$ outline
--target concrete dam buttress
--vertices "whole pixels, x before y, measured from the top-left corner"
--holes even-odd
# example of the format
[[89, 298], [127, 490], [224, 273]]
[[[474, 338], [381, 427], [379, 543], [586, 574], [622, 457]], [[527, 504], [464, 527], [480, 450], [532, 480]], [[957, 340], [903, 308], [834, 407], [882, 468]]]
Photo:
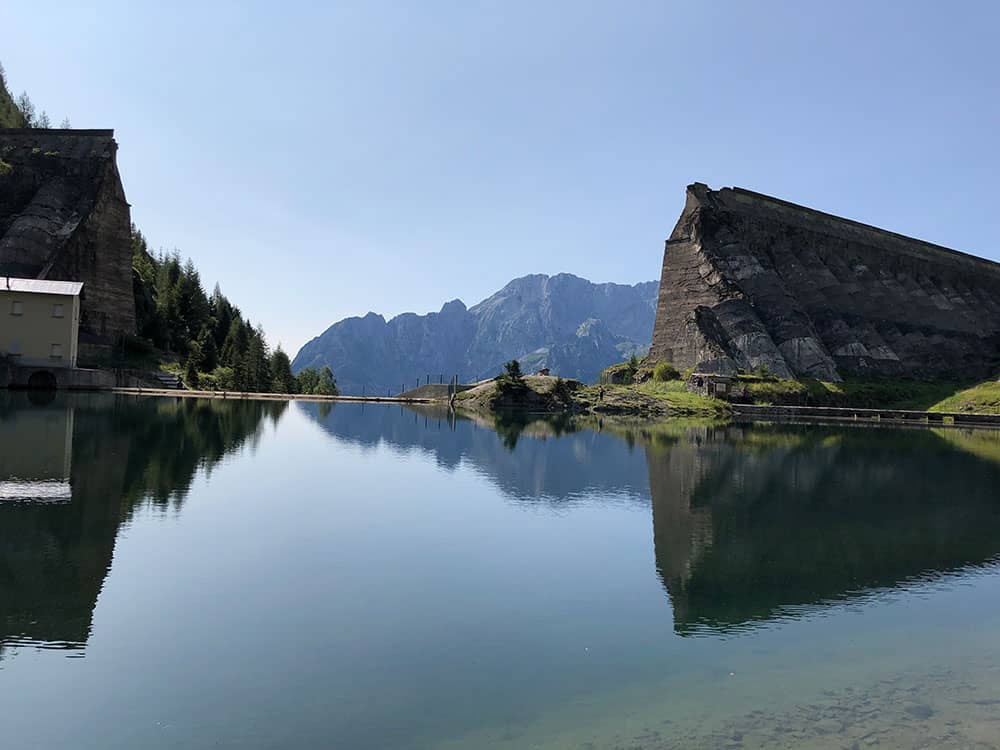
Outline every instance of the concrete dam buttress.
[[903, 376], [923, 379], [989, 377], [1000, 368], [1000, 264], [739, 188], [712, 190], [699, 182], [688, 187], [686, 205], [666, 244], [650, 358], [714, 373], [763, 368], [782, 378], [809, 377], [837, 381], [848, 375]]
[[84, 282], [80, 325], [82, 346], [92, 343], [108, 345], [123, 336], [135, 335], [136, 325], [133, 285], [130, 208], [126, 200], [116, 161], [117, 147], [112, 130], [0, 129], [0, 276]]

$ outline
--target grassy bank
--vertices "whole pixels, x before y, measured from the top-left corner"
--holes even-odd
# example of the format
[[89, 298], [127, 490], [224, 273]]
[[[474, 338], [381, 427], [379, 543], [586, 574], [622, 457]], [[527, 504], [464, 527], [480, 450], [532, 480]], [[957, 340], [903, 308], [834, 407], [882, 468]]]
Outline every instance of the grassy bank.
[[934, 404], [930, 407], [930, 411], [949, 412], [966, 412], [984, 414], [1000, 414], [1000, 381], [987, 381], [968, 388], [963, 389]]
[[632, 385], [583, 386], [575, 381], [562, 381], [569, 384], [560, 391], [556, 377], [526, 376], [524, 380], [524, 389], [515, 399], [509, 394], [501, 394], [495, 382], [491, 381], [456, 396], [456, 407], [477, 411], [514, 410], [535, 413], [551, 412], [586, 413], [635, 416], [647, 418], [674, 416], [715, 418], [727, 416], [731, 410], [726, 402], [688, 392], [683, 381], [654, 382]]
[[[731, 411], [728, 402], [688, 392], [684, 382], [679, 380], [666, 382], [648, 381], [642, 384], [593, 386], [581, 389], [576, 398], [590, 411], [597, 413], [655, 413], [673, 416], [714, 418], [727, 416]], [[603, 400], [600, 394], [603, 388]]]
[[808, 379], [799, 381], [776, 380], [747, 378], [743, 380], [753, 402], [759, 404], [816, 406], [827, 407], [887, 408], [926, 410], [955, 393], [959, 386], [952, 383], [927, 383], [915, 381], [846, 381], [841, 384]]
[[824, 407], [886, 408], [943, 412], [963, 412], [993, 414], [1000, 413], [1000, 383], [991, 381], [968, 387], [955, 383], [930, 383], [906, 380], [858, 381], [835, 383], [812, 380], [792, 381], [745, 378], [741, 380], [746, 387], [753, 402], [757, 404], [818, 406]]

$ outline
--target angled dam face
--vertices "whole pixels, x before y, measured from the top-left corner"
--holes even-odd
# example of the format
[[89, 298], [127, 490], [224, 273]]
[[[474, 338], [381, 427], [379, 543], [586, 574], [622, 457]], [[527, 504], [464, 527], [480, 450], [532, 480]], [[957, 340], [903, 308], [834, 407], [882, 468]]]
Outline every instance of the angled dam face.
[[686, 205], [666, 245], [650, 358], [710, 372], [732, 372], [763, 367], [780, 377], [812, 377], [836, 381], [847, 375], [905, 376], [924, 379], [988, 377], [1000, 369], [1000, 264], [738, 188], [711, 189], [699, 182], [688, 187]]
[[0, 129], [0, 276], [84, 282], [80, 324], [83, 334], [105, 342], [136, 333], [130, 231], [130, 212], [116, 163], [117, 146], [111, 130], [57, 130], [28, 128], [24, 129]]

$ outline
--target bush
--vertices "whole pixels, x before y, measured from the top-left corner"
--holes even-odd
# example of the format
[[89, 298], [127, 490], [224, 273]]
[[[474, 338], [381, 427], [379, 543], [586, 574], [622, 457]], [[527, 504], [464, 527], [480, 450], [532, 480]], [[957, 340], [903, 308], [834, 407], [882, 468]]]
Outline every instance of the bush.
[[200, 375], [200, 387], [204, 390], [215, 390], [224, 391], [232, 389], [233, 379], [233, 372], [231, 368], [221, 366], [216, 368], [210, 373], [205, 373]]
[[513, 359], [504, 364], [506, 377], [513, 381], [518, 381], [523, 379], [523, 377], [519, 361], [515, 359]]
[[626, 362], [613, 365], [602, 371], [600, 378], [601, 384], [618, 385], [624, 385], [633, 384], [636, 371], [631, 369], [630, 364]]
[[653, 371], [653, 379], [658, 382], [666, 382], [680, 379], [680, 372], [671, 364], [667, 362], [660, 362], [655, 367]]
[[558, 376], [552, 390], [552, 394], [555, 399], [564, 404], [569, 404], [572, 400], [572, 390], [568, 382]]
[[504, 364], [504, 371], [494, 379], [497, 385], [497, 392], [499, 396], [516, 395], [522, 395], [527, 389], [527, 385], [523, 377], [519, 361], [517, 360], [511, 360]]

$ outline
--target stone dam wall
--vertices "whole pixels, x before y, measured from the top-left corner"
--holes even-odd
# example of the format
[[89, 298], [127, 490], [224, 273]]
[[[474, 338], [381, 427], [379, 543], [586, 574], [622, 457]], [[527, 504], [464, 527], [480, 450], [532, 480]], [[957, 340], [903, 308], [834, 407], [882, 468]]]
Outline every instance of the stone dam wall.
[[712, 373], [764, 368], [783, 378], [810, 377], [837, 381], [848, 375], [902, 376], [924, 379], [989, 377], [1000, 370], [1000, 264], [738, 188], [711, 189], [699, 182], [688, 187], [686, 205], [665, 247], [651, 358]]
[[130, 207], [126, 200], [116, 162], [117, 145], [111, 130], [0, 129], [0, 275], [84, 282], [81, 304], [81, 340], [86, 343], [112, 342], [120, 336], [134, 334], [136, 326], [134, 303], [130, 232]]

